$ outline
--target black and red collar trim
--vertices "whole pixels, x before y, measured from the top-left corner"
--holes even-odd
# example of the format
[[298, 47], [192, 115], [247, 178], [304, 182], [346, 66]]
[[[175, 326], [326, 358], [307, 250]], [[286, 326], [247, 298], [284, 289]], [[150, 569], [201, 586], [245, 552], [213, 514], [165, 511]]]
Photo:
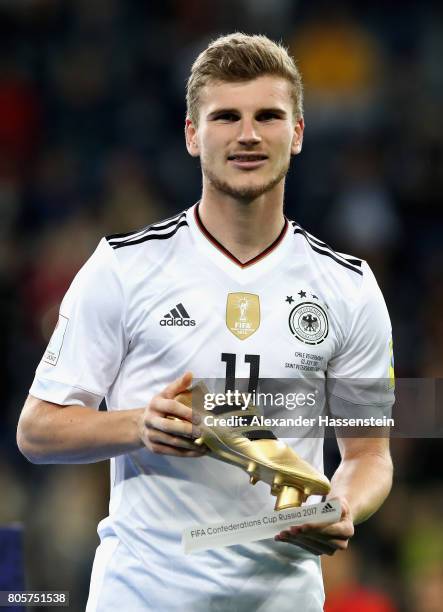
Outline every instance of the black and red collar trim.
[[198, 227], [207, 239], [220, 251], [227, 257], [241, 268], [245, 268], [256, 263], [271, 253], [282, 241], [288, 229], [288, 221], [286, 217], [284, 225], [278, 237], [263, 251], [253, 258], [246, 262], [242, 262], [231, 253], [217, 240], [210, 233], [205, 227], [202, 222], [198, 211], [199, 203], [196, 204], [194, 211], [195, 219]]

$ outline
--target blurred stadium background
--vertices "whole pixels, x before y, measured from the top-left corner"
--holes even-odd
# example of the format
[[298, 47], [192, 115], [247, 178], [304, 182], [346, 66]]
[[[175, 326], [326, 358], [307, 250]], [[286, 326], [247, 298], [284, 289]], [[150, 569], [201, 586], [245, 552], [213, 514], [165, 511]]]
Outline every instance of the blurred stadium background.
[[[397, 377], [443, 377], [443, 126], [443, 10], [440, 2], [406, 0], [388, 3], [291, 0], [165, 0], [152, 2], [113, 0], [0, 0], [0, 327], [2, 423], [0, 429], [0, 526], [20, 522], [24, 525], [27, 588], [71, 591], [71, 611], [84, 609], [93, 554], [98, 542], [96, 523], [107, 513], [108, 463], [85, 466], [33, 466], [20, 456], [14, 442], [17, 419], [38, 362], [54, 326], [58, 305], [72, 278], [104, 234], [127, 231], [163, 218], [193, 204], [200, 195], [199, 164], [188, 156], [183, 143], [184, 87], [191, 61], [213, 36], [238, 29], [284, 40], [298, 60], [306, 85], [306, 133], [303, 154], [296, 159], [287, 182], [286, 213], [339, 250], [366, 258], [375, 271], [389, 307], [393, 324]], [[328, 612], [437, 612], [443, 607], [443, 490], [441, 478], [441, 440], [395, 439], [392, 444], [396, 471], [393, 493], [380, 512], [358, 529], [349, 551], [324, 560]], [[327, 462], [329, 473], [337, 460], [337, 451], [328, 445]]]

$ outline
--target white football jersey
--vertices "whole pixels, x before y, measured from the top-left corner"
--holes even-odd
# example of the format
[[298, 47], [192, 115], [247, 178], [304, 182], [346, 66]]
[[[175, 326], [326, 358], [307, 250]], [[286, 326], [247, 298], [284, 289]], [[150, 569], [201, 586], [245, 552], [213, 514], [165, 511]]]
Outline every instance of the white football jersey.
[[[207, 233], [200, 220], [196, 205], [178, 215], [137, 232], [106, 237], [75, 278], [60, 307], [59, 322], [35, 375], [30, 393], [38, 398], [63, 405], [76, 404], [97, 407], [105, 396], [109, 411], [145, 407], [152, 396], [189, 369], [195, 377], [209, 379], [262, 379], [366, 380], [360, 403], [377, 417], [386, 414], [393, 402], [392, 390], [378, 382], [389, 377], [391, 326], [383, 297], [366, 262], [336, 252], [288, 219], [278, 239], [254, 260], [242, 265]], [[101, 541], [95, 557], [87, 610], [92, 612], [119, 609], [168, 611], [249, 610], [322, 610], [324, 595], [318, 558], [298, 548], [272, 539], [185, 555], [180, 540], [184, 528], [251, 516], [273, 509], [274, 500], [264, 482], [250, 487], [246, 473], [211, 457], [183, 458], [160, 455], [141, 449], [111, 459], [111, 493], [109, 515], [97, 526]], [[321, 437], [284, 439], [299, 454], [322, 472], [323, 450]], [[332, 391], [328, 397], [331, 413], [338, 415], [358, 414], [359, 404], [351, 385], [344, 384], [339, 393]]]

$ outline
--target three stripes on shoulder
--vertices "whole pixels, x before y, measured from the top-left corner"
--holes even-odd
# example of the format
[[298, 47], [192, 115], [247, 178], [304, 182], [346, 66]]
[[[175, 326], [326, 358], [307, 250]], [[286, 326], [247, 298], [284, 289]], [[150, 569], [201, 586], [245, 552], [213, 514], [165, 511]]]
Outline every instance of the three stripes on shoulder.
[[[186, 211], [183, 212], [158, 223], [152, 224], [140, 230], [121, 234], [114, 234], [106, 237], [107, 241], [113, 249], [118, 249], [123, 247], [136, 245], [151, 240], [165, 240], [171, 238], [182, 227], [189, 226], [186, 216]], [[362, 264], [361, 260], [333, 250], [327, 243], [321, 241], [305, 230], [295, 221], [291, 221], [294, 234], [300, 234], [304, 237], [311, 248], [316, 252], [322, 255], [329, 257], [337, 263], [358, 274], [363, 275], [361, 268]]]
[[188, 226], [186, 218], [186, 211], [158, 223], [152, 224], [140, 230], [122, 234], [114, 234], [106, 237], [107, 241], [113, 249], [117, 249], [138, 244], [152, 240], [164, 240], [172, 237], [181, 227]]
[[353, 271], [360, 275], [364, 275], [361, 269], [362, 264], [362, 260], [350, 256], [333, 250], [327, 243], [321, 241], [305, 230], [300, 225], [294, 221], [290, 221], [294, 229], [293, 233], [303, 235], [310, 247], [316, 252], [331, 258], [337, 263], [348, 269]]

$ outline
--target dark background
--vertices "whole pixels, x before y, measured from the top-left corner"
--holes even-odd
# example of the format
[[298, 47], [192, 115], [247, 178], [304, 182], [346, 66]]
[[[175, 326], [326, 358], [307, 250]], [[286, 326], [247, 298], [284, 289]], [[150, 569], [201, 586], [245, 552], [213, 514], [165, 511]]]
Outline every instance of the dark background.
[[[214, 36], [236, 30], [267, 34], [288, 44], [304, 76], [306, 132], [303, 153], [295, 159], [287, 181], [286, 214], [337, 249], [369, 260], [382, 288], [392, 317], [397, 377], [443, 378], [443, 225], [442, 221], [443, 135], [442, 10], [438, 2], [315, 2], [287, 0], [160, 1], [86, 0], [21, 0], [0, 3], [0, 325], [2, 423], [0, 430], [0, 524], [24, 522], [27, 588], [71, 590], [71, 611], [84, 609], [93, 554], [97, 545], [96, 522], [107, 513], [108, 462], [87, 466], [33, 466], [26, 462], [14, 445], [17, 419], [38, 362], [54, 326], [59, 303], [74, 275], [104, 234], [129, 231], [187, 208], [199, 198], [201, 182], [198, 162], [187, 155], [183, 141], [185, 83], [192, 60]], [[393, 440], [396, 473], [393, 492], [379, 513], [359, 528], [349, 551], [324, 560], [329, 612], [381, 611], [433, 612], [441, 609], [443, 598], [443, 562], [441, 440]], [[327, 463], [329, 474], [337, 461], [336, 450], [328, 446]]]

